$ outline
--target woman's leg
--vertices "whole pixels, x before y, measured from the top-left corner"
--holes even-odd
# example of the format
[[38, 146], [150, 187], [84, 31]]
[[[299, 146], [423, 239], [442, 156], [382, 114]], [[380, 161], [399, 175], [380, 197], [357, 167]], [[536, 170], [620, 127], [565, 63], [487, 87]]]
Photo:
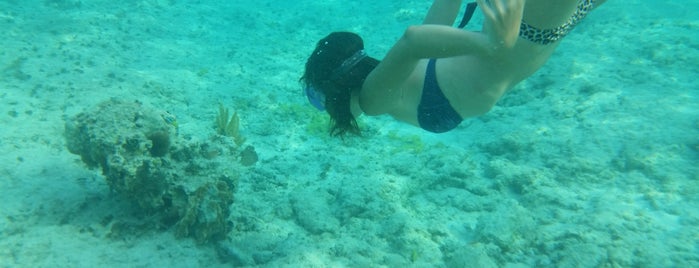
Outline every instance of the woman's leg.
[[422, 24], [452, 25], [455, 19], [458, 14], [462, 1], [460, 0], [435, 0], [429, 10]]
[[595, 8], [601, 5], [605, 2], [607, 1], [605, 0], [596, 0], [595, 3]]

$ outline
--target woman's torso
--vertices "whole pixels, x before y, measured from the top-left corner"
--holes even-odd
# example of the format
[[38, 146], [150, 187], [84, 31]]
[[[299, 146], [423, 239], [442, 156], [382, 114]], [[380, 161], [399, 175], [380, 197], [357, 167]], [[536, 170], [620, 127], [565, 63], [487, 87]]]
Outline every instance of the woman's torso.
[[[464, 118], [480, 115], [488, 111], [497, 100], [508, 90], [534, 73], [546, 62], [555, 49], [559, 42], [555, 42], [547, 45], [542, 45], [531, 42], [520, 37], [514, 47], [491, 57], [478, 55], [470, 55], [438, 59], [436, 65], [436, 72], [437, 80], [442, 91], [449, 101], [452, 107]], [[574, 12], [577, 4], [575, 0], [563, 1], [559, 0], [529, 0], [526, 5], [523, 20], [532, 25], [546, 29], [556, 27], [566, 22]], [[391, 114], [396, 119], [417, 125], [417, 108], [420, 102], [428, 58], [418, 64], [413, 72], [403, 85], [402, 90], [402, 97], [396, 109]], [[549, 14], [538, 12], [541, 10], [546, 10]], [[550, 16], [554, 13], [563, 14], [558, 16]], [[483, 30], [487, 30], [489, 25], [485, 25]], [[556, 8], [557, 12], [552, 12], [552, 8]], [[551, 6], [552, 1], [557, 2]]]

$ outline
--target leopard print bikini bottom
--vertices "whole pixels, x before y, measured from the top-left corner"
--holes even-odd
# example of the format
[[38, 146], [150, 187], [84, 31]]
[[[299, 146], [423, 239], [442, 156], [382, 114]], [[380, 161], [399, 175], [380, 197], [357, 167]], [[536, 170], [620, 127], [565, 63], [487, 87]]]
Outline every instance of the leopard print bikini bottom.
[[561, 39], [565, 36], [593, 9], [595, 0], [580, 0], [578, 4], [577, 9], [567, 22], [558, 27], [550, 29], [541, 29], [534, 27], [523, 21], [522, 22], [520, 28], [520, 36], [525, 39], [538, 44], [545, 45], [555, 42]]

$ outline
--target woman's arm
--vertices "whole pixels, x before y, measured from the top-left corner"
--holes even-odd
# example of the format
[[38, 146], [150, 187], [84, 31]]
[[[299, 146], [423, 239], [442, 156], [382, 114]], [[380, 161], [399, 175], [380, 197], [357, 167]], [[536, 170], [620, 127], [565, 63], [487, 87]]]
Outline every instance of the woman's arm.
[[523, 13], [525, 4], [525, 0], [490, 0], [486, 2], [486, 0], [476, 0], [484, 15], [485, 19], [485, 25], [484, 30], [490, 38], [492, 43], [501, 48], [509, 48], [513, 47], [518, 38], [519, 34], [520, 25], [522, 21]]
[[421, 25], [409, 27], [401, 38], [389, 51], [383, 60], [369, 75], [365, 81], [359, 98], [362, 111], [368, 115], [378, 115], [391, 112], [401, 100], [401, 86], [411, 74], [420, 60], [426, 58], [441, 58], [480, 53], [485, 54], [489, 53], [489, 40], [487, 36], [481, 33], [460, 30], [449, 26], [437, 25]]
[[391, 48], [384, 59], [370, 74], [365, 81], [359, 99], [362, 110], [369, 115], [377, 115], [390, 112], [399, 104], [402, 85], [414, 70], [419, 60], [427, 58], [442, 58], [473, 54], [488, 56], [494, 56], [499, 49], [513, 46], [517, 38], [523, 10], [524, 0], [490, 0], [488, 4], [483, 0], [477, 0], [490, 26], [488, 33], [465, 31], [448, 26], [429, 24], [409, 27], [398, 42]]

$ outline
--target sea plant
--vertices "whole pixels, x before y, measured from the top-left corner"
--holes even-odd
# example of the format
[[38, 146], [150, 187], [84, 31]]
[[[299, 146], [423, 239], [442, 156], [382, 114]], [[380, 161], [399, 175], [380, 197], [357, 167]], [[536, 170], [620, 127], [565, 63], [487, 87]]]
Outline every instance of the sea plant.
[[235, 143], [240, 146], [245, 142], [245, 138], [240, 134], [240, 119], [235, 111], [229, 120], [229, 110], [219, 103], [219, 112], [216, 118], [215, 123], [216, 132], [220, 135], [227, 136], [233, 138]]

